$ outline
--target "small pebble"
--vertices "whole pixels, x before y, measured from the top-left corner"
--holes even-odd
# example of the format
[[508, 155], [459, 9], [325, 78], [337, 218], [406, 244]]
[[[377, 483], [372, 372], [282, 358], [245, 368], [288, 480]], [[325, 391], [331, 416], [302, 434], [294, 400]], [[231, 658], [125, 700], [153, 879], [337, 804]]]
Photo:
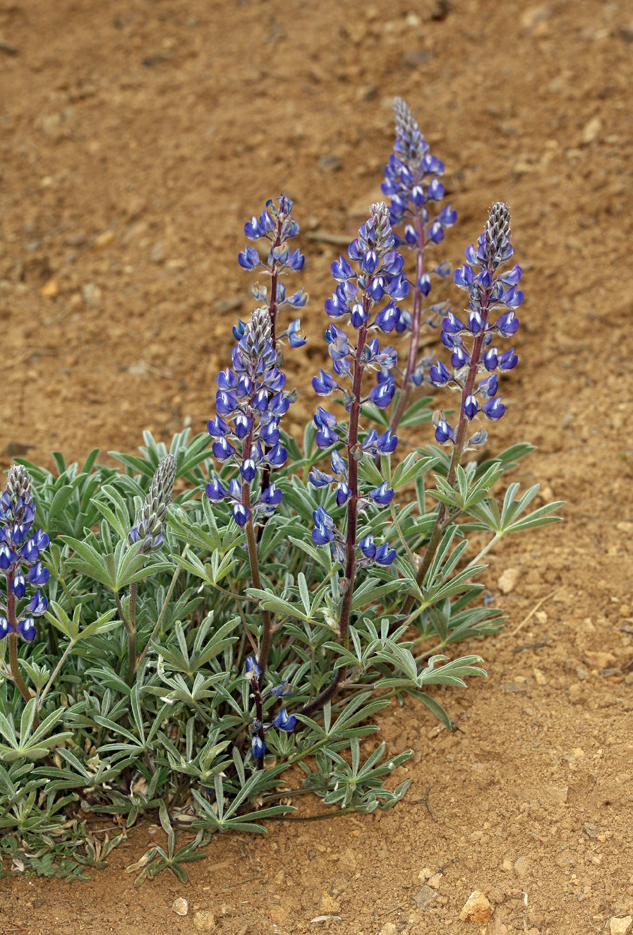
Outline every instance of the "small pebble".
[[183, 916], [187, 915], [188, 911], [188, 904], [187, 900], [182, 897], [177, 897], [174, 901], [172, 905], [172, 911], [179, 915]]
[[633, 921], [633, 916], [627, 916], [618, 918], [614, 917], [610, 920], [610, 935], [626, 935], [630, 932]]
[[199, 931], [212, 931], [216, 928], [215, 917], [213, 912], [209, 910], [197, 910], [193, 917], [193, 924], [195, 929]]
[[497, 584], [503, 594], [509, 594], [515, 587], [519, 579], [520, 572], [518, 568], [511, 567], [506, 569], [498, 579]]
[[480, 890], [475, 890], [471, 895], [460, 912], [460, 919], [465, 922], [478, 922], [485, 923], [489, 921], [492, 911], [490, 903], [484, 894]]

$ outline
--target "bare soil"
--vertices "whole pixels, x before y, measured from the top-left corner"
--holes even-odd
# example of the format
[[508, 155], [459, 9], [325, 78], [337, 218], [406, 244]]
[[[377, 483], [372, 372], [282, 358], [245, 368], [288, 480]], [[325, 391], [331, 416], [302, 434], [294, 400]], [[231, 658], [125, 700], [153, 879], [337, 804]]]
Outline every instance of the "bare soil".
[[[51, 448], [81, 459], [92, 449], [134, 450], [146, 428], [165, 441], [185, 424], [201, 432], [212, 411], [214, 373], [228, 362], [231, 324], [251, 310], [250, 277], [236, 266], [244, 221], [281, 191], [294, 198], [307, 260], [302, 278], [312, 297], [304, 317], [312, 344], [291, 356], [300, 396], [294, 431], [315, 406], [307, 379], [322, 362], [323, 301], [331, 291], [329, 268], [339, 249], [310, 235], [351, 235], [376, 197], [393, 136], [391, 98], [405, 96], [435, 152], [447, 163], [447, 185], [461, 220], [444, 243], [453, 264], [478, 234], [493, 200], [511, 204], [516, 256], [525, 269], [518, 368], [502, 382], [508, 414], [492, 431], [491, 454], [524, 437], [539, 447], [511, 479], [541, 485], [541, 502], [565, 498], [564, 524], [531, 533], [492, 552], [486, 582], [510, 619], [503, 635], [466, 647], [483, 655], [490, 674], [462, 691], [439, 691], [457, 728], [448, 733], [421, 706], [392, 704], [380, 722], [391, 751], [416, 750], [396, 779], [414, 778], [405, 803], [384, 815], [270, 824], [266, 837], [217, 836], [184, 887], [166, 872], [137, 891], [123, 870], [164, 834], [146, 823], [112, 854], [108, 868], [81, 885], [15, 874], [0, 881], [0, 933], [160, 935], [194, 931], [211, 909], [217, 933], [485, 933], [486, 925], [459, 921], [460, 910], [473, 890], [483, 890], [494, 909], [487, 934], [576, 935], [609, 929], [611, 918], [633, 914], [633, 577], [633, 482], [629, 434], [633, 405], [633, 274], [630, 258], [633, 206], [633, 9], [627, 1], [557, 0], [539, 5], [491, 0], [193, 1], [189, 0], [0, 0], [0, 298], [3, 393], [0, 399], [0, 465], [22, 453], [49, 465]], [[519, 570], [515, 589], [503, 596], [496, 582], [509, 567]], [[443, 874], [421, 896], [424, 868]], [[187, 917], [172, 912], [177, 895], [189, 900]]]

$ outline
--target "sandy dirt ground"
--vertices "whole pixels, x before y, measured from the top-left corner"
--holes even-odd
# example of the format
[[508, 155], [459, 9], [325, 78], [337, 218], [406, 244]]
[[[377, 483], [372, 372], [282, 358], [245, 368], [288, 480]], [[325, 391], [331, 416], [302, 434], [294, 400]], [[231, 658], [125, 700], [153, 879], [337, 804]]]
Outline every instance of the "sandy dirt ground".
[[[207, 930], [229, 935], [292, 933], [555, 935], [624, 932], [633, 910], [633, 444], [629, 435], [633, 405], [633, 272], [630, 261], [633, 206], [633, 7], [628, 1], [558, 0], [542, 4], [488, 0], [244, 0], [46, 0], [0, 0], [0, 300], [3, 391], [0, 397], [0, 467], [21, 453], [48, 465], [52, 448], [79, 459], [92, 448], [133, 451], [147, 428], [164, 441], [185, 425], [201, 432], [212, 412], [215, 372], [228, 364], [231, 324], [251, 310], [250, 277], [236, 265], [245, 220], [281, 191], [293, 197], [307, 263], [301, 276], [312, 298], [303, 315], [311, 342], [292, 356], [291, 377], [300, 392], [293, 432], [316, 406], [307, 379], [323, 361], [324, 301], [333, 288], [328, 269], [339, 249], [314, 235], [351, 236], [376, 198], [393, 137], [392, 97], [403, 95], [447, 170], [447, 187], [460, 219], [442, 246], [454, 264], [481, 229], [491, 202], [504, 199], [511, 205], [516, 256], [525, 271], [518, 368], [502, 383], [508, 414], [492, 431], [491, 454], [523, 438], [539, 447], [511, 479], [541, 485], [541, 502], [565, 498], [564, 522], [493, 550], [485, 581], [510, 620], [500, 636], [462, 648], [482, 654], [490, 674], [463, 691], [438, 691], [456, 726], [439, 730], [428, 712], [412, 703], [388, 708], [379, 722], [391, 751], [416, 751], [396, 779], [414, 779], [405, 801], [390, 813], [307, 822], [273, 822], [266, 837], [216, 836], [185, 887], [165, 872], [136, 891], [124, 869], [164, 834], [145, 823], [86, 884], [14, 875], [0, 879], [0, 933], [159, 935]], [[483, 892], [494, 911], [489, 922], [462, 922], [459, 912], [474, 889]], [[496, 582], [507, 569], [516, 569], [516, 586], [505, 596]], [[186, 917], [171, 909], [179, 895], [190, 903]]]

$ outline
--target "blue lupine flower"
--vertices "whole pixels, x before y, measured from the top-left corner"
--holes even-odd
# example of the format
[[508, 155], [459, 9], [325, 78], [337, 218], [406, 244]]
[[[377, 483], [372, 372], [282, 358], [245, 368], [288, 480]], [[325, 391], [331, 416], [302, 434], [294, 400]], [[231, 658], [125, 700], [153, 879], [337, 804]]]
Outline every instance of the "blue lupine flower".
[[387, 408], [390, 404], [395, 393], [395, 383], [391, 381], [379, 383], [369, 392], [369, 398], [378, 408]]
[[326, 396], [331, 394], [333, 390], [338, 388], [338, 384], [334, 381], [332, 377], [320, 368], [319, 373], [319, 377], [314, 377], [312, 380], [312, 385], [315, 392], [320, 396]]
[[480, 382], [477, 389], [480, 394], [485, 398], [490, 398], [496, 395], [498, 388], [498, 378], [496, 374], [493, 374], [492, 376]]
[[385, 480], [378, 488], [370, 492], [369, 496], [373, 499], [375, 503], [381, 506], [388, 505], [393, 500], [394, 494], [393, 489], [388, 487], [388, 482]]
[[416, 284], [421, 293], [426, 297], [430, 292], [432, 287], [430, 274], [426, 273], [419, 277]]
[[37, 547], [35, 537], [31, 537], [24, 546], [20, 549], [20, 555], [26, 562], [30, 563], [37, 562], [39, 555], [39, 548]]
[[487, 418], [493, 421], [496, 421], [504, 415], [505, 411], [505, 407], [501, 402], [501, 397], [496, 397], [486, 401], [482, 406], [482, 411]]
[[224, 461], [229, 459], [235, 454], [236, 450], [227, 440], [226, 438], [222, 438], [212, 444], [212, 450], [215, 457], [218, 461]]
[[288, 454], [287, 449], [283, 447], [278, 443], [266, 454], [266, 460], [272, 467], [281, 467], [286, 462]]
[[324, 545], [330, 542], [334, 539], [334, 522], [332, 518], [320, 505], [313, 513], [313, 518], [315, 526], [312, 533], [312, 538], [316, 545]]
[[[468, 365], [470, 361], [470, 356], [463, 345], [455, 345], [451, 357], [451, 363], [452, 367], [458, 370]], [[451, 374], [451, 379], [454, 377]]]
[[232, 514], [235, 521], [238, 526], [242, 527], [246, 524], [252, 512], [241, 503], [234, 503], [232, 506]]
[[289, 696], [293, 690], [293, 686], [287, 681], [285, 681], [270, 689], [270, 694], [274, 695], [280, 698]]
[[41, 562], [39, 560], [29, 571], [27, 575], [27, 580], [32, 584], [39, 586], [46, 584], [49, 579], [50, 574], [47, 568], [43, 567]]
[[287, 709], [284, 706], [274, 719], [272, 723], [274, 727], [287, 733], [292, 733], [297, 725], [297, 719], [295, 715], [288, 715]]
[[273, 483], [261, 493], [258, 505], [262, 505], [267, 509], [273, 509], [279, 506], [283, 498], [283, 494], [281, 490], [277, 488], [274, 483]]
[[389, 543], [387, 542], [381, 545], [376, 549], [375, 556], [375, 561], [380, 564], [387, 566], [393, 563], [397, 556], [396, 549], [389, 549]]
[[256, 475], [257, 471], [257, 467], [254, 460], [252, 458], [248, 458], [241, 464], [240, 471], [243, 479], [246, 483], [250, 483]]
[[3, 543], [0, 547], [0, 569], [4, 571], [8, 569], [17, 559], [17, 554], [11, 550], [7, 544]]
[[437, 362], [437, 366], [431, 366], [429, 373], [429, 379], [434, 385], [441, 386], [446, 384], [453, 379], [453, 375], [443, 363], [439, 359]]
[[496, 323], [495, 328], [499, 333], [506, 337], [511, 337], [515, 335], [518, 330], [519, 322], [513, 310], [500, 316]]
[[16, 627], [16, 632], [29, 642], [33, 640], [36, 634], [36, 627], [34, 618], [30, 617], [29, 618], [18, 620]]
[[439, 445], [443, 445], [453, 439], [454, 435], [454, 430], [445, 419], [440, 419], [436, 425], [435, 434], [435, 438]]
[[344, 460], [338, 451], [334, 450], [331, 454], [330, 462], [333, 473], [338, 477], [346, 476], [347, 472], [347, 466]]
[[218, 478], [215, 478], [206, 485], [205, 491], [208, 498], [214, 501], [219, 501], [223, 499], [228, 495], [228, 491], [222, 484]]
[[290, 325], [285, 333], [288, 337], [290, 346], [296, 349], [305, 345], [307, 342], [305, 334], [301, 328], [300, 319], [295, 319]]
[[32, 598], [29, 605], [30, 613], [37, 617], [44, 614], [47, 609], [48, 605], [46, 598], [41, 595], [39, 589]]
[[467, 396], [462, 406], [462, 408], [467, 419], [470, 421], [474, 418], [478, 410], [478, 402], [475, 396], [471, 394], [472, 395]]
[[374, 543], [374, 536], [371, 534], [363, 538], [359, 543], [359, 548], [360, 550], [366, 558], [373, 560], [376, 554], [376, 547]]
[[340, 507], [344, 505], [350, 497], [352, 492], [345, 482], [342, 481], [337, 484], [335, 491], [335, 498], [338, 506]]
[[514, 352], [514, 348], [511, 349], [499, 355], [499, 370], [506, 372], [511, 370], [518, 364], [518, 357]]
[[259, 736], [253, 736], [251, 742], [251, 753], [254, 759], [257, 760], [261, 759], [265, 755], [267, 748], [265, 742], [261, 740]]
[[309, 480], [314, 487], [320, 488], [328, 485], [334, 481], [334, 477], [314, 468], [309, 474]]
[[495, 347], [490, 347], [482, 356], [482, 360], [485, 367], [488, 371], [494, 371], [498, 365], [498, 349]]
[[254, 656], [248, 656], [245, 661], [245, 666], [247, 679], [248, 678], [258, 677], [263, 673], [257, 662]]
[[241, 267], [246, 270], [251, 270], [261, 265], [261, 261], [258, 253], [255, 248], [247, 246], [244, 252], [240, 252], [238, 255], [238, 261]]
[[[18, 600], [25, 597], [29, 585], [43, 585], [49, 580], [49, 573], [39, 560], [40, 554], [51, 543], [48, 534], [39, 529], [33, 536], [31, 527], [35, 515], [29, 473], [21, 466], [14, 465], [9, 469], [6, 488], [0, 499], [0, 523], [6, 524], [0, 527], [0, 571], [7, 578], [7, 590], [12, 592]], [[24, 619], [25, 610], [11, 621], [5, 616], [0, 616], [0, 640], [13, 632], [30, 641], [34, 638], [36, 630], [33, 618]], [[40, 615], [47, 610], [47, 600], [38, 590], [32, 598], [28, 607], [31, 614]], [[6, 612], [8, 606], [0, 604]]]
[[11, 588], [14, 592], [17, 598], [19, 599], [23, 598], [26, 592], [26, 581], [24, 576], [20, 574], [17, 574], [14, 579], [11, 583]]

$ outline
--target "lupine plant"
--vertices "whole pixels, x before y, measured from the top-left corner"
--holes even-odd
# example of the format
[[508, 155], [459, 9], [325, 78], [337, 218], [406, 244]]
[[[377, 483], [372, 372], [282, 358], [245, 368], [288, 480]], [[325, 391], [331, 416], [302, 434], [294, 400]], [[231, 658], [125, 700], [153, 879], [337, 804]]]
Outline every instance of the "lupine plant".
[[[506, 534], [553, 522], [557, 502], [524, 514], [539, 487], [520, 495], [517, 483], [508, 485], [500, 507], [490, 490], [532, 447], [521, 443], [483, 461], [484, 419], [494, 424], [505, 412], [498, 393], [499, 376], [518, 365], [514, 349], [497, 346], [518, 331], [520, 266], [502, 269], [512, 256], [509, 208], [498, 202], [453, 280], [469, 297], [465, 313], [453, 314], [446, 300], [421, 312], [434, 274], [447, 278], [447, 263], [426, 272], [425, 253], [457, 219], [450, 205], [431, 218], [428, 207], [442, 199], [441, 172], [405, 102], [396, 98], [396, 145], [386, 170], [385, 190], [392, 204], [374, 203], [346, 254], [332, 263], [333, 295], [325, 301], [324, 333], [331, 366], [320, 368], [309, 386], [289, 387], [300, 367], [282, 355], [285, 342], [293, 355], [306, 341], [299, 319], [282, 322], [280, 316], [307, 303], [302, 288], [286, 293], [285, 277], [301, 273], [305, 257], [288, 243], [300, 234], [290, 199], [282, 195], [244, 226], [249, 245], [238, 256], [240, 267], [270, 277], [270, 284], [252, 287], [257, 305], [247, 321], [236, 323], [230, 366], [218, 374], [215, 408], [206, 431], [191, 439], [187, 429], [165, 446], [147, 433], [139, 455], [109, 452], [120, 468], [99, 464], [95, 449], [81, 468], [55, 453], [55, 473], [23, 460], [11, 468], [0, 504], [0, 738], [0, 847], [15, 867], [75, 877], [102, 861], [140, 816], [158, 812], [168, 848], [154, 847], [132, 868], [139, 884], [167, 867], [185, 881], [184, 862], [199, 858], [212, 832], [265, 831], [265, 820], [294, 812], [293, 797], [309, 791], [322, 798], [324, 816], [342, 809], [369, 812], [397, 805], [410, 784], [389, 779], [412, 752], [385, 758], [385, 744], [375, 742], [375, 717], [384, 706], [412, 695], [449, 728], [450, 718], [433, 689], [438, 685], [466, 687], [465, 678], [485, 675], [480, 655], [457, 653], [458, 643], [499, 631], [502, 612], [482, 602], [482, 556]], [[288, 435], [283, 421], [299, 392], [315, 405], [301, 440]], [[442, 322], [437, 363], [419, 357], [421, 327]], [[113, 841], [97, 842], [90, 822], [101, 814], [109, 814], [121, 831]], [[454, 410], [427, 407], [430, 400], [451, 390], [458, 396]], [[177, 848], [175, 826], [196, 830], [195, 840]], [[488, 537], [474, 557], [468, 551], [470, 530]], [[302, 783], [285, 781], [284, 772], [296, 763], [304, 774]], [[399, 248], [413, 248], [413, 274]], [[405, 453], [396, 427], [409, 430]], [[410, 399], [422, 384], [431, 396]]]

